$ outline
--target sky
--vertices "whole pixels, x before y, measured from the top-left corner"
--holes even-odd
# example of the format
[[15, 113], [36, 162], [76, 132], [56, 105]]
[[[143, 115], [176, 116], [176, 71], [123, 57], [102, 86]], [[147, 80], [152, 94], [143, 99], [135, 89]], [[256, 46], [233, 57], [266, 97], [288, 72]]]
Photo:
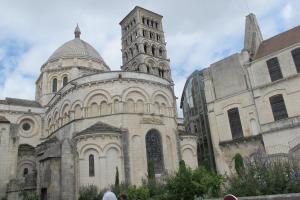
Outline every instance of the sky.
[[142, 0], [53, 0], [49, 1], [41, 0], [0, 0], [0, 100], [9, 97], [35, 99], [35, 82], [39, 75], [41, 67], [55, 50], [64, 43], [74, 38], [74, 29], [78, 22], [82, 33], [81, 38], [95, 47], [112, 70], [120, 70], [121, 62], [121, 31], [119, 23], [135, 6], [140, 6], [157, 13], [163, 15], [163, 25], [167, 46], [167, 54], [171, 61], [172, 74], [175, 85], [175, 93], [178, 98], [178, 105], [186, 79], [194, 70], [204, 68], [217, 61], [243, 49], [243, 44], [245, 16], [252, 12], [256, 15], [264, 40], [300, 24], [300, 0]]

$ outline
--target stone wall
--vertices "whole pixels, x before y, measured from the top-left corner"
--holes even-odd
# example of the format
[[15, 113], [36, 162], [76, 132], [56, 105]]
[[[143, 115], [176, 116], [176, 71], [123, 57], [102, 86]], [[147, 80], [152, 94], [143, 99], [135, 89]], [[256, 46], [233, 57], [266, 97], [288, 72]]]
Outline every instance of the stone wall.
[[[290, 193], [292, 194], [287, 194], [271, 195], [259, 196], [243, 197], [238, 197], [239, 200], [299, 200], [300, 198], [300, 193]], [[214, 199], [205, 199], [208, 200], [223, 200], [223, 198], [216, 198]]]

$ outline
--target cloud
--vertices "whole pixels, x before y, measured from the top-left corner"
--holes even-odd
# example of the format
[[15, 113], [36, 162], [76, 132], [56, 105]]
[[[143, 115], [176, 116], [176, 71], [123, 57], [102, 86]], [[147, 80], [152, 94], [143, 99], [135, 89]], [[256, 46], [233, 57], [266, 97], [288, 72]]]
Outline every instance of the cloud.
[[[119, 70], [121, 63], [121, 32], [118, 24], [136, 4], [163, 15], [163, 26], [167, 43], [168, 56], [171, 61], [172, 71], [176, 94], [180, 99], [185, 80], [194, 70], [208, 67], [210, 63], [214, 62], [233, 53], [238, 52], [243, 48], [244, 21], [247, 14], [251, 12], [256, 13], [264, 38], [266, 38], [299, 24], [299, 15], [300, 2], [296, 0], [270, 0], [266, 1], [256, 0], [249, 1], [241, 0], [228, 0], [224, 1], [216, 0], [207, 1], [199, 0], [176, 1], [172, 0], [157, 1], [149, 0], [124, 0], [120, 1], [114, 0], [110, 1], [98, 0], [63, 0], [44, 1], [32, 0], [22, 1], [12, 0], [8, 1], [0, 0], [0, 57], [0, 72], [4, 72], [0, 78], [0, 99], [8, 96], [34, 99], [35, 81], [39, 74], [40, 67], [57, 48], [67, 41], [73, 39], [73, 33], [76, 23], [79, 23], [82, 33], [81, 38], [88, 42], [98, 50], [108, 65], [114, 70]], [[18, 45], [14, 49], [23, 49], [17, 56], [13, 55], [1, 41], [17, 41]]]

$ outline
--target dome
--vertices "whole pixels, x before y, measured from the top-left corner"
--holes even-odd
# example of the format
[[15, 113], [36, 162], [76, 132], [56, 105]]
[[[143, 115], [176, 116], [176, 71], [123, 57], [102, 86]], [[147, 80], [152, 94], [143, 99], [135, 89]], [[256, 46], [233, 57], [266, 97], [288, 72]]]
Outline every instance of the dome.
[[79, 28], [78, 25], [77, 26], [74, 33], [75, 33], [75, 37], [74, 39], [67, 42], [60, 47], [49, 57], [48, 61], [51, 61], [56, 60], [62, 58], [84, 58], [93, 60], [105, 63], [104, 61], [96, 49], [86, 42], [80, 39], [80, 33], [81, 33]]

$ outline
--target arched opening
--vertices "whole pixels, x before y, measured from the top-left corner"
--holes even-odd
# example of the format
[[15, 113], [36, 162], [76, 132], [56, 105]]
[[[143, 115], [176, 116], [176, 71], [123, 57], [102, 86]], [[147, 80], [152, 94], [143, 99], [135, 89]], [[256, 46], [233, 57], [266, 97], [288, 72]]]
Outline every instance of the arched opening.
[[125, 51], [124, 56], [125, 61], [128, 61], [128, 55]]
[[150, 73], [150, 68], [151, 67], [147, 66], [147, 73]]
[[68, 81], [68, 77], [66, 76], [64, 77], [63, 78], [63, 86], [67, 85]]
[[130, 56], [133, 57], [133, 51], [130, 47], [129, 52], [130, 50]]
[[163, 55], [163, 51], [161, 47], [159, 50], [159, 56], [162, 57]]
[[146, 135], [146, 149], [148, 166], [149, 166], [151, 162], [154, 166], [154, 168], [155, 174], [159, 174], [163, 173], [164, 169], [163, 155], [163, 151], [162, 142], [160, 134], [157, 130], [153, 129], [152, 128]]
[[147, 50], [147, 44], [144, 44], [144, 53], [148, 53]]
[[152, 55], [155, 56], [155, 48], [156, 47], [152, 46]]
[[54, 78], [52, 81], [52, 90], [53, 94], [55, 92], [57, 92], [57, 78]]
[[95, 176], [95, 172], [94, 159], [94, 155], [90, 154], [92, 155], [89, 155], [89, 175], [90, 177], [94, 177]]
[[139, 49], [138, 44], [135, 44], [135, 48], [137, 53], [139, 53]]
[[28, 173], [28, 168], [24, 168], [23, 173], [24, 178]]

